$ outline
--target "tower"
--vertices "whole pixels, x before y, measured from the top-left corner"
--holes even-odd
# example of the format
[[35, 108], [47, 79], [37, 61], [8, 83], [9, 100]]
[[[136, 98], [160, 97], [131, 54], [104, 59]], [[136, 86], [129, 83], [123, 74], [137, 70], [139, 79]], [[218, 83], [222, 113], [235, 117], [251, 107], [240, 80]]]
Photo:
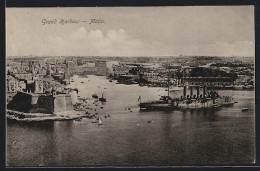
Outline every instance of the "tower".
[[23, 61], [21, 61], [21, 70], [23, 70]]
[[73, 62], [72, 61], [68, 61], [67, 64], [67, 76], [70, 77], [72, 72], [73, 71], [71, 71], [73, 66]]
[[48, 62], [47, 65], [46, 75], [50, 75], [50, 64]]
[[31, 72], [32, 64], [30, 60], [29, 63], [29, 72]]
[[44, 92], [43, 87], [43, 81], [39, 79], [38, 79], [34, 81], [35, 86], [34, 93], [43, 93]]
[[33, 60], [32, 63], [31, 70], [32, 74], [35, 74], [35, 64]]

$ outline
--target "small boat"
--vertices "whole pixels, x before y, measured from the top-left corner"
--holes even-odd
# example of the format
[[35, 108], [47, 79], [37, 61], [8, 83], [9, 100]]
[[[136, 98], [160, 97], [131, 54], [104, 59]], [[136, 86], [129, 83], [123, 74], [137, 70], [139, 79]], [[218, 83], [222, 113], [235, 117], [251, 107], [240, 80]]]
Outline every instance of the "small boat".
[[99, 117], [98, 124], [98, 125], [102, 125], [102, 122], [100, 118]]
[[248, 111], [248, 108], [242, 108], [242, 112]]
[[95, 94], [93, 94], [92, 96], [93, 98], [97, 98], [99, 97]]
[[220, 106], [221, 105], [213, 105], [213, 108], [218, 109]]
[[99, 98], [99, 101], [104, 102], [106, 102], [106, 98], [103, 97], [103, 93], [101, 98]]
[[81, 121], [82, 119], [83, 118], [79, 118], [75, 119], [75, 121]]

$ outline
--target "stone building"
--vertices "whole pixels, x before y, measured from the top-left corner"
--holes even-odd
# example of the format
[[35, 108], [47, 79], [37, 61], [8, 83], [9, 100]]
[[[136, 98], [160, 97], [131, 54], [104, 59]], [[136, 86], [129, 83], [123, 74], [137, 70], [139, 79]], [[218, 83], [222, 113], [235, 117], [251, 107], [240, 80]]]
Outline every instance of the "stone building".
[[44, 93], [44, 89], [43, 80], [41, 79], [37, 79], [34, 81], [34, 85], [35, 89], [34, 87], [34, 93]]
[[9, 75], [8, 75], [6, 79], [6, 92], [8, 93], [13, 92], [22, 91], [26, 89], [26, 85], [25, 81], [21, 80], [18, 80], [13, 77]]

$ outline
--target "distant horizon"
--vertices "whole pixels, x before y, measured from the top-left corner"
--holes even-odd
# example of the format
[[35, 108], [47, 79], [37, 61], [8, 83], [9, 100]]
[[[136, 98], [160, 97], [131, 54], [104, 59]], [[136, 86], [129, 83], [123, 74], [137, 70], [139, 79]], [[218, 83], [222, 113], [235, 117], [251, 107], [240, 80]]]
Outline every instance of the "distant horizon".
[[157, 58], [163, 57], [161, 58], [166, 57], [211, 57], [228, 58], [236, 57], [241, 58], [256, 58], [253, 56], [216, 56], [200, 55], [188, 55], [172, 56], [165, 56], [167, 55], [163, 56], [92, 56], [94, 55], [86, 56], [88, 55], [82, 56], [78, 55], [74, 56], [70, 55], [63, 55], [51, 56], [41, 55], [43, 56], [37, 55], [39, 56], [31, 55], [33, 56], [28, 55], [26, 56], [22, 55], [18, 55], [16, 56], [5, 56], [8, 57], [29, 57], [27, 58], [32, 57], [30, 58], [39, 57], [120, 57], [124, 58], [124, 57], [128, 58], [131, 57], [129, 58], [147, 57], [154, 58], [159, 57]]

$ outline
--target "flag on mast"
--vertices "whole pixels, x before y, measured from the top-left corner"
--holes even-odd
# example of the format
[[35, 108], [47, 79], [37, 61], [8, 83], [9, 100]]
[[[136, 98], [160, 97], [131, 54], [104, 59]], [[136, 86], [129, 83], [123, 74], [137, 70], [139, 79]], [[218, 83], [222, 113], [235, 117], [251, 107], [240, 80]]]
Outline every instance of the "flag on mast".
[[138, 102], [141, 101], [141, 95], [140, 97], [139, 95]]

